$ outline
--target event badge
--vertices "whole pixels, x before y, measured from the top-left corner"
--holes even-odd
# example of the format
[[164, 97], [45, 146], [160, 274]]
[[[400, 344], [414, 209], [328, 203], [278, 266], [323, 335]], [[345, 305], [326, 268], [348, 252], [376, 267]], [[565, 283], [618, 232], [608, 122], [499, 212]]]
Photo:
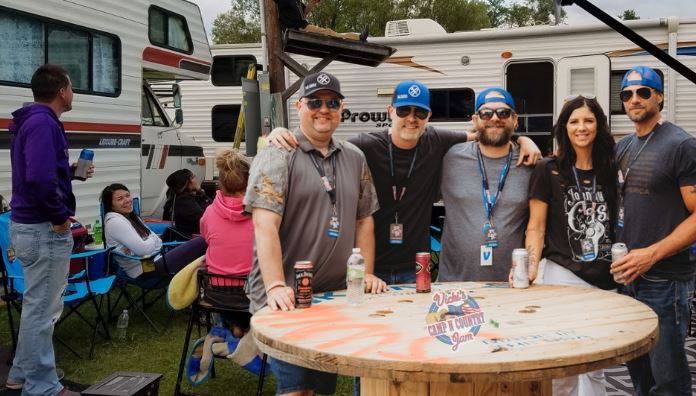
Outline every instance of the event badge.
[[482, 245], [481, 248], [480, 266], [492, 266], [493, 262], [492, 261], [493, 252], [493, 248], [487, 245]]
[[403, 224], [396, 223], [392, 223], [389, 227], [389, 240], [390, 244], [399, 245], [403, 243]]
[[619, 228], [623, 228], [624, 226], [624, 209], [623, 205], [621, 205], [618, 210], [617, 221], [617, 227]]
[[339, 234], [340, 224], [337, 216], [331, 216], [327, 233], [328, 236], [334, 238], [338, 238]]
[[585, 238], [580, 241], [581, 246], [582, 260], [585, 261], [591, 261], [595, 260], [596, 256], [594, 249], [594, 241], [590, 238]]
[[491, 248], [495, 248], [498, 247], [498, 242], [496, 230], [490, 222], [486, 222], [483, 227], [483, 231], [485, 243], [485, 245]]

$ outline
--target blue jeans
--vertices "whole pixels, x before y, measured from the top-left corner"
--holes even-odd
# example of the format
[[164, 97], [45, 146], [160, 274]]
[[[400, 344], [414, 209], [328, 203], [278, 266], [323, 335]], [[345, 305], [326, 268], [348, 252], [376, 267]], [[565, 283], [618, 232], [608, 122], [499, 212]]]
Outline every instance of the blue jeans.
[[302, 390], [313, 390], [319, 394], [332, 394], [336, 392], [337, 375], [332, 373], [323, 372], [291, 364], [274, 358], [269, 359], [271, 369], [276, 379], [276, 395], [279, 395]]
[[374, 275], [385, 281], [388, 285], [401, 284], [410, 284], [415, 283], [416, 279], [415, 268], [415, 261], [414, 266], [411, 270], [398, 270], [376, 271]]
[[73, 240], [70, 230], [66, 233], [55, 233], [50, 223], [22, 224], [10, 222], [10, 239], [17, 257], [23, 265], [25, 290], [23, 294], [18, 343], [15, 357], [8, 376], [8, 382], [18, 384], [23, 383], [22, 395], [54, 395], [60, 392], [63, 387], [59, 382], [56, 372], [54, 351], [52, 341], [54, 326], [61, 314], [63, 307], [63, 295], [67, 282], [69, 259], [73, 246]]
[[693, 280], [685, 281], [668, 280], [654, 277], [643, 274], [632, 283], [627, 286], [621, 287], [621, 293], [632, 297], [644, 303], [654, 310], [658, 316], [659, 324], [659, 332], [658, 341], [649, 352], [627, 363], [628, 369], [637, 394], [646, 396], [651, 395], [691, 395], [691, 377], [686, 354], [684, 349], [690, 315], [690, 300], [694, 290]]

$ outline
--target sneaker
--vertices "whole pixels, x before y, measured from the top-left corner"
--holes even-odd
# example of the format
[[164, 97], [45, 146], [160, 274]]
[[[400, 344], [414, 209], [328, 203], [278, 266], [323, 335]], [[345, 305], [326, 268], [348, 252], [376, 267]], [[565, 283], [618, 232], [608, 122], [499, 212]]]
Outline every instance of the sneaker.
[[[23, 383], [13, 383], [8, 380], [5, 385], [5, 388], [13, 390], [21, 390], [23, 387]], [[59, 381], [63, 379], [65, 375], [65, 374], [64, 370], [60, 368], [56, 368], [56, 372]]]

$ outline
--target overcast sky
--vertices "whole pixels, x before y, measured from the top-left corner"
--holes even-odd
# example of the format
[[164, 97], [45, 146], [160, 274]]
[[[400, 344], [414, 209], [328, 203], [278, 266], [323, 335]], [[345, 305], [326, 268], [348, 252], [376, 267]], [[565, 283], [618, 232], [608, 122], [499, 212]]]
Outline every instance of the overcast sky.
[[[591, 0], [591, 3], [613, 16], [621, 15], [625, 9], [634, 9], [639, 17], [643, 19], [671, 16], [696, 17], [696, 1], [692, 0], [662, 0], [658, 1], [652, 0]], [[212, 27], [212, 23], [218, 14], [225, 12], [230, 9], [232, 0], [193, 0], [195, 3], [199, 4], [208, 35], [210, 35]], [[593, 16], [590, 15], [578, 6], [574, 5], [572, 6], [564, 7], [568, 15], [566, 22], [569, 24], [581, 24], [596, 21]], [[508, 0], [508, 4], [512, 1]]]

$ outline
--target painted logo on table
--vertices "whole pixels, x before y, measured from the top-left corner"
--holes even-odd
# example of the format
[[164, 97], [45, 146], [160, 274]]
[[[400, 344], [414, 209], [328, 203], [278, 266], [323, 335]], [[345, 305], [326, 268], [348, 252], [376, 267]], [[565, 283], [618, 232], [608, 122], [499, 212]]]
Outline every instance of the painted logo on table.
[[466, 342], [473, 341], [475, 336], [479, 332], [481, 325], [485, 323], [484, 315], [475, 299], [469, 296], [466, 291], [457, 289], [455, 290], [445, 290], [434, 292], [432, 299], [432, 303], [426, 316], [427, 331], [429, 335], [450, 346], [452, 351], [456, 352], [461, 344]]

